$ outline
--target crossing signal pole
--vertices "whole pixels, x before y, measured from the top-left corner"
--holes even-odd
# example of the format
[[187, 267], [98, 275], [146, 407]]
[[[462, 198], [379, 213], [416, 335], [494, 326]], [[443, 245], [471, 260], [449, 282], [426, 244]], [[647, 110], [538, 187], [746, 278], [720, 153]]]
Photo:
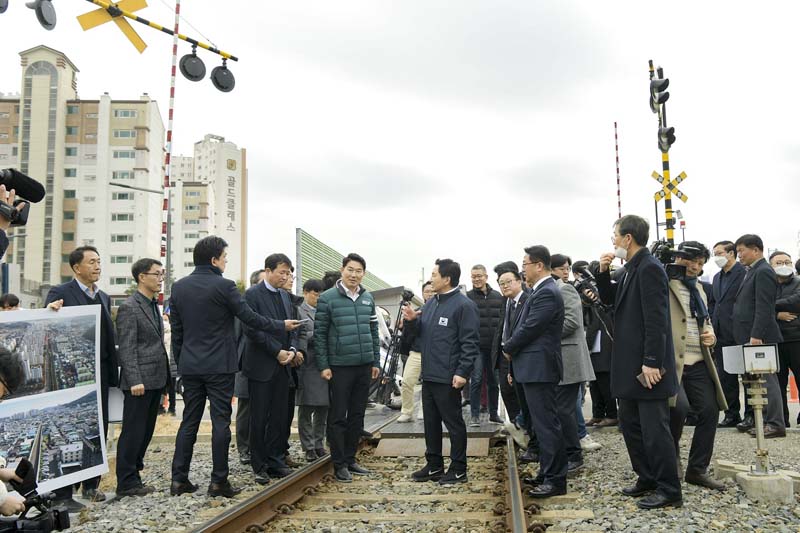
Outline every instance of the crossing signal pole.
[[658, 147], [662, 154], [662, 170], [663, 176], [654, 171], [652, 177], [662, 185], [662, 189], [657, 192], [654, 197], [656, 204], [656, 216], [658, 212], [658, 203], [663, 197], [665, 204], [665, 215], [666, 237], [669, 244], [674, 245], [675, 216], [672, 206], [672, 198], [673, 194], [685, 203], [689, 198], [678, 189], [677, 185], [686, 179], [687, 175], [683, 172], [673, 180], [670, 175], [669, 156], [668, 152], [675, 140], [675, 128], [667, 125], [666, 109], [665, 104], [669, 98], [669, 94], [666, 90], [669, 86], [669, 79], [665, 78], [661, 66], [656, 70], [651, 59], [649, 65], [650, 87], [650, 107], [652, 112], [658, 115], [659, 122], [658, 129]]

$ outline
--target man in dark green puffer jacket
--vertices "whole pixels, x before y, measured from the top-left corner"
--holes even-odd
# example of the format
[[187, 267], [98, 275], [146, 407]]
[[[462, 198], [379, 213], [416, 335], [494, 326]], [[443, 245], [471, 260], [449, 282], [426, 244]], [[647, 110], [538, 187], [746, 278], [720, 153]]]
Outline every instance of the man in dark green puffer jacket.
[[355, 454], [363, 423], [370, 382], [378, 377], [380, 367], [378, 321], [374, 299], [360, 284], [366, 272], [366, 262], [360, 255], [352, 253], [343, 259], [342, 278], [331, 288], [321, 294], [318, 301], [314, 327], [314, 343], [316, 350], [317, 365], [323, 378], [329, 381], [330, 391], [330, 407], [328, 419], [328, 437], [336, 479], [342, 482], [352, 482], [351, 474], [366, 475], [371, 472], [356, 463]]

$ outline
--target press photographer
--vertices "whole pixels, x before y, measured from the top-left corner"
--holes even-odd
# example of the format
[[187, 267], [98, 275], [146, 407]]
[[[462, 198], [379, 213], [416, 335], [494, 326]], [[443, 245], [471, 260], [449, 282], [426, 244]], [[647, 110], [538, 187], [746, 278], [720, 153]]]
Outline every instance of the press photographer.
[[587, 426], [605, 427], [618, 425], [618, 417], [616, 401], [611, 394], [610, 376], [611, 366], [611, 355], [613, 344], [613, 310], [602, 303], [592, 270], [596, 271], [600, 264], [596, 261], [590, 264], [585, 261], [576, 261], [572, 268], [575, 280], [573, 284], [581, 296], [587, 344], [590, 352], [592, 364], [596, 379], [589, 384], [592, 401], [592, 417], [586, 422]]
[[14, 169], [0, 170], [0, 257], [1, 259], [9, 245], [9, 240], [5, 232], [12, 226], [24, 226], [27, 222], [30, 202], [39, 202], [45, 197], [44, 187], [36, 181]]
[[[19, 356], [10, 352], [6, 348], [0, 347], [0, 401], [6, 396], [11, 394], [24, 380], [25, 372], [23, 364]], [[5, 468], [5, 459], [0, 457], [0, 504], [0, 514], [7, 516], [18, 514], [25, 510], [25, 499], [17, 494], [9, 494], [4, 483], [13, 481], [22, 482], [12, 469]]]

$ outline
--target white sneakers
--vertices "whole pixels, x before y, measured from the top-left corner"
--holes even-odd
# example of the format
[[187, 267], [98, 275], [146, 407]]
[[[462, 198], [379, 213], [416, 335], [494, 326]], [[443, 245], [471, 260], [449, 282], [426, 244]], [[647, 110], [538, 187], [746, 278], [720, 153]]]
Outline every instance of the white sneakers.
[[403, 423], [407, 423], [413, 421], [413, 417], [410, 415], [406, 414], [402, 414], [398, 417], [397, 422]]
[[580, 440], [580, 444], [583, 451], [594, 451], [599, 449], [603, 446], [601, 444], [595, 441], [587, 434], [585, 437]]

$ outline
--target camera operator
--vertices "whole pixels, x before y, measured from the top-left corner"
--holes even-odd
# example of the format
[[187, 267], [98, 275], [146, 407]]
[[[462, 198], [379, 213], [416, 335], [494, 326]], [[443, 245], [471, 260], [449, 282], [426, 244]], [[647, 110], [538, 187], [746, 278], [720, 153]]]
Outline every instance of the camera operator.
[[711, 352], [717, 339], [710, 321], [706, 294], [699, 285], [698, 277], [710, 256], [710, 252], [703, 244], [696, 241], [684, 241], [674, 253], [676, 264], [685, 267], [685, 274], [682, 279], [671, 279], [669, 283], [670, 295], [670, 313], [676, 370], [680, 385], [677, 397], [670, 400], [670, 426], [676, 450], [679, 455], [679, 442], [690, 409], [695, 414], [696, 420], [685, 477], [687, 483], [723, 491], [725, 485], [706, 474], [711, 460], [719, 413], [728, 407]]
[[[24, 381], [25, 371], [21, 358], [0, 346], [0, 401], [6, 396], [11, 394]], [[5, 483], [13, 480], [21, 483], [22, 481], [13, 470], [5, 468], [5, 460], [0, 457], [0, 514], [7, 516], [18, 514], [25, 510], [25, 499], [19, 495], [8, 494]]]
[[611, 355], [613, 344], [612, 334], [613, 328], [613, 313], [611, 309], [603, 305], [599, 298], [597, 284], [588, 276], [593, 276], [600, 264], [594, 261], [590, 264], [585, 261], [577, 261], [572, 268], [575, 279], [574, 285], [580, 294], [582, 302], [587, 345], [590, 352], [591, 360], [596, 379], [590, 383], [590, 393], [592, 400], [592, 417], [586, 422], [586, 426], [607, 427], [618, 425], [616, 400], [612, 397], [610, 385]]
[[[0, 259], [2, 258], [9, 245], [9, 240], [6, 234], [7, 230], [10, 228], [12, 220], [4, 212], [0, 212]], [[13, 189], [7, 192], [5, 185], [0, 185], [0, 203], [6, 204], [6, 206], [13, 206], [16, 198], [15, 190]], [[21, 203], [16, 207], [17, 212], [21, 212], [25, 205], [25, 203]]]
[[[419, 380], [421, 369], [421, 357], [422, 357], [419, 339], [416, 328], [407, 328], [401, 337], [400, 347], [400, 351], [408, 354], [403, 366], [403, 377], [401, 389], [401, 413], [397, 421], [403, 423], [414, 421], [414, 389]], [[425, 303], [433, 297], [435, 293], [430, 280], [422, 284], [423, 303]], [[411, 305], [407, 303], [403, 305]]]

